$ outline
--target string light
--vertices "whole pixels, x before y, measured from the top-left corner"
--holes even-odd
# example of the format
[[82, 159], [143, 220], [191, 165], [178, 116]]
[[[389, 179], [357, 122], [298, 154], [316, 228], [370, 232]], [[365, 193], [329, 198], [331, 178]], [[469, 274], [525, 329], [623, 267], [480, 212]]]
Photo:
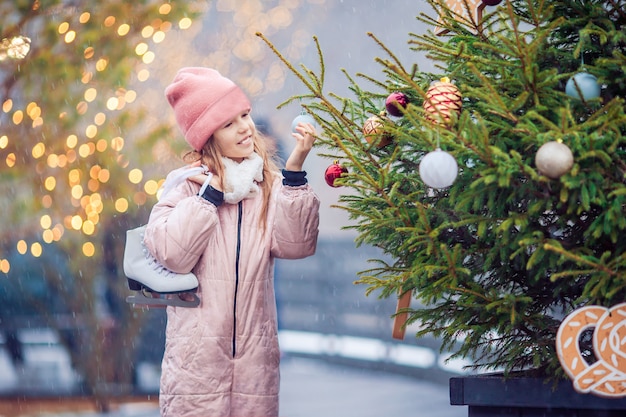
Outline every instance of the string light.
[[7, 59], [21, 60], [25, 58], [28, 54], [30, 50], [31, 40], [30, 38], [23, 36], [16, 36], [9, 38], [5, 38], [0, 41], [0, 61], [3, 61]]

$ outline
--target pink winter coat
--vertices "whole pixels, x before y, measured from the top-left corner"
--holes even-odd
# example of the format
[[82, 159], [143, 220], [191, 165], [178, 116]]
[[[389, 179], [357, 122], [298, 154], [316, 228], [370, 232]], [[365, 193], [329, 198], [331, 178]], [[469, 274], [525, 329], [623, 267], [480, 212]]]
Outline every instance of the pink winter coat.
[[186, 180], [155, 205], [151, 213], [145, 236], [145, 244], [163, 265], [176, 272], [194, 272], [200, 282], [198, 293], [202, 303], [196, 308], [167, 307], [166, 345], [162, 366], [160, 393], [161, 415], [173, 417], [269, 417], [278, 415], [279, 371], [280, 354], [277, 335], [277, 316], [274, 289], [274, 258], [296, 259], [314, 255], [318, 236], [319, 200], [309, 185], [291, 187], [282, 185], [280, 175], [276, 176], [267, 215], [267, 229], [264, 234], [259, 225], [262, 199], [259, 195], [236, 204], [224, 203], [218, 207], [196, 194], [201, 186]]

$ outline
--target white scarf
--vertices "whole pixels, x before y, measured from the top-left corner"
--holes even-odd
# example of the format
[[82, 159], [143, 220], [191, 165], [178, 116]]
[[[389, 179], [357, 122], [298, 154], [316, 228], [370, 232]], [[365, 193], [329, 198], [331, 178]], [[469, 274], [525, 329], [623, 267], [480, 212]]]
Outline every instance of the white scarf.
[[252, 153], [249, 157], [245, 158], [242, 162], [238, 163], [228, 158], [221, 158], [225, 169], [223, 181], [224, 189], [224, 201], [231, 204], [236, 204], [245, 199], [253, 197], [259, 192], [259, 188], [258, 183], [263, 182], [263, 160], [257, 153]]
[[[224, 201], [231, 204], [236, 204], [242, 200], [248, 198], [254, 197], [259, 190], [258, 183], [263, 181], [263, 160], [258, 154], [254, 153], [240, 163], [227, 158], [222, 158], [225, 170], [224, 187]], [[179, 184], [188, 178], [192, 176], [207, 172], [207, 167], [204, 165], [195, 167], [185, 166], [174, 170], [169, 173], [164, 183], [162, 184], [160, 198], [162, 198]]]

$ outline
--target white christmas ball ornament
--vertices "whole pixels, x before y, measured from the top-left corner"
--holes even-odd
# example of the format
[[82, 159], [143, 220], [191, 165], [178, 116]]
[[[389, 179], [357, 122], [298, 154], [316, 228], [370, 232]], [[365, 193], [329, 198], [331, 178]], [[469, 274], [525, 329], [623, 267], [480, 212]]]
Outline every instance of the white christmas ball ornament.
[[539, 148], [535, 157], [535, 165], [540, 173], [552, 179], [557, 179], [569, 171], [573, 165], [573, 155], [569, 147], [561, 142], [552, 141], [546, 143]]
[[[581, 98], [585, 101], [596, 98], [600, 96], [600, 86], [597, 81], [597, 79], [594, 75], [584, 72], [580, 72], [569, 79], [565, 87], [566, 94], [574, 98], [581, 99]], [[580, 95], [578, 90], [578, 89], [580, 90]]]
[[419, 165], [419, 174], [425, 184], [430, 187], [440, 189], [448, 187], [454, 183], [458, 173], [458, 166], [456, 161], [452, 155], [438, 148], [434, 151], [430, 152], [423, 157]]
[[314, 125], [312, 126], [316, 126], [315, 119], [310, 115], [303, 110], [300, 114], [293, 119], [291, 127], [292, 131], [292, 132], [296, 133], [296, 128], [299, 122], [308, 123]]

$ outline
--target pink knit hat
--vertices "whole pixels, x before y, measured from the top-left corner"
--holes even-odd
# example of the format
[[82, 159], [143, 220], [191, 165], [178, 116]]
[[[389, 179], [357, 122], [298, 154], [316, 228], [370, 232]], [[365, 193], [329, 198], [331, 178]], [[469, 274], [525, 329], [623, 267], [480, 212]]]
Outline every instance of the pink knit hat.
[[173, 81], [165, 90], [165, 94], [174, 111], [177, 122], [184, 135], [186, 140], [196, 151], [200, 151], [216, 130], [220, 128], [231, 119], [250, 108], [250, 102], [246, 95], [234, 82], [222, 76], [214, 69], [198, 67], [187, 67], [179, 70]]

